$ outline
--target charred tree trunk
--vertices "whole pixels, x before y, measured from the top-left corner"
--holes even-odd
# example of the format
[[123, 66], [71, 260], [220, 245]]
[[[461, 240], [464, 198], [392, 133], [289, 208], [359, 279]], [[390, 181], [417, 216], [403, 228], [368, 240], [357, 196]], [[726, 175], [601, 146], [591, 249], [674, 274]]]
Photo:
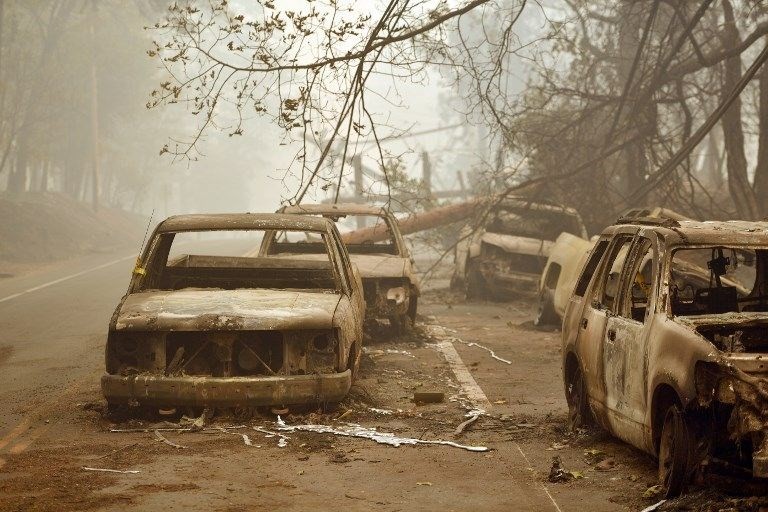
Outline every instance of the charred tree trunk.
[[[745, 154], [741, 109], [741, 100], [738, 96], [722, 117], [722, 127], [727, 158], [728, 187], [739, 217], [745, 220], [756, 220], [760, 215], [756, 198], [747, 174], [747, 162]], [[722, 100], [733, 89], [741, 78], [742, 68], [741, 56], [737, 54], [725, 60], [724, 65], [724, 76], [721, 94]], [[735, 48], [740, 42], [740, 36], [735, 22], [733, 9], [729, 0], [723, 0], [723, 8], [725, 23], [722, 45], [726, 48]]]

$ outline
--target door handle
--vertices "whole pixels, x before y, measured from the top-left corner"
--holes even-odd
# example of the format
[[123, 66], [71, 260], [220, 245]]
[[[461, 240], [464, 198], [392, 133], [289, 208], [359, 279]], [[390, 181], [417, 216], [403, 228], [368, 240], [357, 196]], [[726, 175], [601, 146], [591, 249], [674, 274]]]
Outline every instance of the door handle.
[[607, 332], [607, 336], [608, 340], [613, 341], [617, 340], [616, 339], [616, 331], [613, 329], [609, 329]]
[[588, 325], [588, 320], [585, 318], [584, 317], [581, 321], [581, 327], [582, 329], [586, 329]]

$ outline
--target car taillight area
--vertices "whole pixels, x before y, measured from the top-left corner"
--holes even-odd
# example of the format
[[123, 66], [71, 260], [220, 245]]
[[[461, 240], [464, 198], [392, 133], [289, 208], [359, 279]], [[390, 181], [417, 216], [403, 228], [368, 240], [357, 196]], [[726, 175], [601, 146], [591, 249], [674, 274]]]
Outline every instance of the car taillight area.
[[110, 333], [106, 354], [107, 370], [109, 374], [128, 375], [143, 373], [219, 377], [288, 375], [299, 375], [334, 372], [337, 368], [339, 343], [337, 333], [331, 330], [304, 330], [300, 331], [223, 331], [211, 332], [125, 333]]

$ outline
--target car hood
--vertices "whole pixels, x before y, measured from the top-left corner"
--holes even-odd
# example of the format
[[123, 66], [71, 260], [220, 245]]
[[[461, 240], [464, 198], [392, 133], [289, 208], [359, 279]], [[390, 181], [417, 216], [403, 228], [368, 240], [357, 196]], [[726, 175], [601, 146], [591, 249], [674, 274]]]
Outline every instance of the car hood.
[[500, 234], [498, 233], [484, 232], [481, 238], [482, 242], [496, 246], [509, 253], [520, 254], [535, 255], [547, 257], [554, 243], [550, 241], [519, 236]]
[[705, 327], [713, 325], [733, 326], [744, 325], [757, 325], [768, 324], [768, 313], [747, 311], [740, 313], [723, 313], [707, 315], [675, 316], [675, 321], [684, 326], [694, 330], [700, 327]]
[[225, 290], [221, 289], [185, 289], [174, 291], [150, 291], [131, 294], [126, 297], [120, 307], [113, 325], [116, 330], [157, 331], [248, 330], [322, 329], [333, 327], [334, 313], [341, 296], [335, 293], [286, 290], [254, 289]]
[[352, 262], [356, 264], [360, 273], [361, 278], [365, 279], [370, 278], [397, 278], [408, 277], [406, 274], [406, 267], [407, 259], [398, 256], [382, 254], [383, 255], [357, 255], [350, 255]]

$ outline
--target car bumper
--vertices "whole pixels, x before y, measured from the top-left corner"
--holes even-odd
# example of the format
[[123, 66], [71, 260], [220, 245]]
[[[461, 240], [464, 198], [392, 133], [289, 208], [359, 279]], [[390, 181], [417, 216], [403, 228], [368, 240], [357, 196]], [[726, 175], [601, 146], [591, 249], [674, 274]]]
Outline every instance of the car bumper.
[[193, 376], [171, 377], [150, 374], [129, 376], [103, 375], [101, 381], [102, 392], [110, 403], [127, 403], [131, 401], [137, 401], [142, 404], [180, 406], [259, 406], [321, 403], [326, 402], [338, 402], [346, 396], [351, 386], [351, 371], [347, 370], [339, 373], [292, 376], [245, 377], [213, 377]]

